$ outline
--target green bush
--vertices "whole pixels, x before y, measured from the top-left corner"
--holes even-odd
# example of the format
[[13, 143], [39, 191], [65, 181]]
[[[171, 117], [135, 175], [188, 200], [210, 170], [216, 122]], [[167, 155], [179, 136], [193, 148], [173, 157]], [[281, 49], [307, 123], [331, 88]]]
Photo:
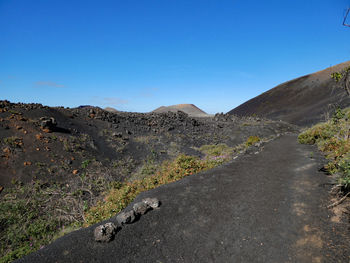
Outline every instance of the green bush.
[[88, 159], [83, 161], [82, 160], [81, 167], [84, 169], [86, 169], [90, 163], [92, 161]]
[[333, 114], [333, 116], [332, 120], [334, 124], [339, 123], [337, 122], [345, 117], [345, 112], [343, 111], [339, 108], [337, 108]]
[[350, 188], [350, 119], [349, 121], [350, 108], [342, 110], [338, 108], [334, 113], [332, 119], [324, 123], [320, 123], [301, 133], [298, 137], [298, 142], [305, 144], [317, 144], [320, 151], [324, 152], [329, 161], [325, 167], [330, 174], [337, 174], [339, 184], [346, 188]]
[[234, 150], [234, 148], [230, 147], [225, 144], [218, 144], [214, 145], [204, 145], [200, 147], [200, 151], [204, 153], [206, 156], [210, 157], [214, 157], [228, 155], [232, 154]]
[[342, 159], [338, 164], [338, 170], [341, 174], [340, 178], [339, 179], [339, 183], [343, 185], [345, 188], [349, 188], [350, 184], [350, 159], [348, 155], [346, 158], [342, 158]]
[[246, 142], [246, 146], [248, 146], [248, 147], [253, 145], [261, 140], [258, 136], [252, 136], [248, 137], [248, 138]]
[[317, 137], [316, 137], [313, 135], [308, 131], [307, 131], [305, 132], [304, 132], [300, 134], [299, 133], [298, 139], [299, 143], [304, 144], [312, 144], [316, 143]]
[[327, 123], [318, 124], [307, 130], [298, 135], [298, 141], [303, 144], [314, 144], [320, 141], [329, 139], [334, 137], [338, 132], [338, 127], [335, 126], [329, 122]]

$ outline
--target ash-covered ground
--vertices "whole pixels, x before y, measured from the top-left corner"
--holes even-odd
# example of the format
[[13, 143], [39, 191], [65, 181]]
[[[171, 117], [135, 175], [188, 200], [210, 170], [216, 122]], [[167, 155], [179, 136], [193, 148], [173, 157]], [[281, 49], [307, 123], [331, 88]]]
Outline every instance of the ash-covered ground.
[[50, 107], [37, 104], [12, 103], [8, 101], [0, 101], [0, 149], [1, 153], [0, 166], [1, 173], [0, 180], [1, 189], [9, 187], [16, 182], [29, 183], [35, 180], [40, 180], [48, 183], [53, 182], [65, 183], [80, 174], [88, 167], [90, 172], [103, 173], [111, 180], [122, 181], [142, 176], [139, 171], [148, 161], [157, 164], [164, 160], [173, 158], [182, 153], [199, 156], [203, 155], [198, 149], [203, 145], [224, 143], [229, 146], [234, 146], [243, 142], [250, 136], [265, 138], [290, 131], [296, 131], [298, 127], [282, 122], [250, 117], [240, 117], [229, 115], [219, 114], [209, 118], [193, 118], [182, 112], [172, 113], [132, 113], [124, 112], [112, 113], [97, 107], [65, 108], [61, 107]]

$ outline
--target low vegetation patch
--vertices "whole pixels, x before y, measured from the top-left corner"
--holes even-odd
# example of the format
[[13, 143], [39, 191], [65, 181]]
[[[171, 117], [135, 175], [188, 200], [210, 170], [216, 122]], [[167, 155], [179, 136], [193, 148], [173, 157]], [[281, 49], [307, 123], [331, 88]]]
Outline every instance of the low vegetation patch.
[[40, 190], [40, 185], [36, 185], [28, 187], [24, 187], [19, 184], [14, 188], [8, 190], [5, 196], [1, 199], [0, 206], [0, 221], [1, 229], [0, 234], [1, 251], [0, 249], [1, 257], [0, 262], [8, 262], [21, 257], [33, 251], [38, 250], [41, 246], [46, 244], [51, 241], [54, 235], [62, 224], [59, 219], [52, 216], [54, 207], [49, 207], [46, 211], [40, 209], [47, 201], [51, 197]]
[[20, 148], [23, 144], [22, 139], [17, 137], [11, 136], [13, 137], [8, 137], [3, 139], [3, 142], [8, 145], [14, 148]]
[[326, 122], [318, 124], [305, 131], [298, 136], [299, 142], [305, 144], [316, 144], [321, 151], [324, 152], [329, 162], [325, 167], [330, 174], [334, 174], [337, 176], [338, 182], [342, 187], [348, 191], [350, 187], [350, 108], [348, 108], [343, 110], [339, 109], [336, 110], [332, 118]]
[[[102, 192], [106, 191], [110, 186], [112, 179], [108, 174], [101, 171], [94, 173], [84, 169], [88, 164], [86, 160], [82, 165], [82, 173], [64, 184], [51, 184], [46, 182], [34, 181], [30, 184], [25, 185], [16, 180], [12, 181], [14, 187], [4, 189], [1, 194], [0, 205], [0, 263], [10, 262], [32, 252], [37, 250], [66, 233], [81, 227], [85, 219], [83, 214], [88, 208], [96, 203]], [[89, 165], [95, 165], [94, 160]]]
[[203, 145], [199, 150], [206, 155], [206, 158], [216, 160], [220, 160], [225, 161], [229, 159], [232, 155], [235, 149], [235, 148], [227, 146], [226, 144], [219, 144], [215, 145]]
[[261, 140], [258, 136], [252, 136], [248, 137], [248, 138], [246, 142], [246, 146], [248, 147], [253, 145], [257, 143]]

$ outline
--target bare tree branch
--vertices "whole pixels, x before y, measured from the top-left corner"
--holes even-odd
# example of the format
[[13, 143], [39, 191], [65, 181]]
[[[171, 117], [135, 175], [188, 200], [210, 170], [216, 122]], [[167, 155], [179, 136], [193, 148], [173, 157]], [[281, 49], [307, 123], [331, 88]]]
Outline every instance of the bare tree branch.
[[348, 8], [344, 17], [343, 24], [345, 26], [350, 27], [350, 24], [347, 24], [346, 22], [348, 15], [350, 11], [350, 8]]

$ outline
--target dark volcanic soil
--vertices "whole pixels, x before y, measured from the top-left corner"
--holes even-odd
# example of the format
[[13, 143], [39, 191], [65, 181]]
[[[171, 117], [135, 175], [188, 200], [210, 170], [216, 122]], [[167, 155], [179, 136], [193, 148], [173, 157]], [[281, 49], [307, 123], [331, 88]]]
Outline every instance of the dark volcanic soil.
[[335, 108], [338, 106], [342, 108], [350, 105], [350, 99], [344, 90], [337, 88], [335, 82], [331, 77], [331, 73], [339, 71], [350, 65], [349, 61], [324, 70], [286, 82], [246, 102], [232, 110], [228, 113], [243, 116], [261, 116], [275, 120], [281, 120], [301, 126], [309, 126], [324, 120], [327, 115], [331, 115]]
[[[125, 226], [110, 243], [96, 243], [93, 239], [94, 226], [67, 235], [48, 246], [26, 257], [18, 262], [279, 262], [350, 262], [349, 238], [341, 234], [346, 233], [345, 225], [331, 223], [329, 211], [325, 207], [328, 203], [329, 180], [324, 174], [318, 171], [324, 161], [315, 147], [297, 144], [296, 135], [287, 135], [267, 144], [262, 152], [249, 154], [240, 157], [231, 163], [206, 172], [191, 176], [172, 184], [166, 185], [140, 195], [135, 202], [145, 197], [157, 197], [162, 203], [161, 207], [142, 216], [140, 220], [133, 224]], [[115, 217], [110, 220], [115, 222]]]
[[[11, 182], [18, 181], [28, 183], [38, 179], [51, 182], [66, 182], [83, 171], [82, 166], [89, 164], [89, 168], [96, 172], [106, 173], [113, 180], [122, 181], [127, 179], [143, 165], [144, 161], [150, 159], [154, 162], [160, 162], [165, 159], [173, 158], [180, 153], [185, 153], [193, 155], [202, 155], [196, 148], [207, 144], [226, 143], [229, 147], [242, 143], [251, 135], [262, 137], [267, 137], [288, 131], [295, 131], [296, 127], [282, 122], [277, 122], [256, 118], [239, 118], [234, 116], [218, 115], [214, 118], [190, 118], [184, 112], [155, 114], [125, 113], [121, 112], [113, 113], [95, 107], [84, 107], [71, 109], [65, 108], [52, 108], [36, 104], [16, 104], [5, 101], [0, 101], [0, 187], [11, 187]], [[50, 130], [42, 126], [43, 118], [50, 119], [52, 116], [58, 124]]]

